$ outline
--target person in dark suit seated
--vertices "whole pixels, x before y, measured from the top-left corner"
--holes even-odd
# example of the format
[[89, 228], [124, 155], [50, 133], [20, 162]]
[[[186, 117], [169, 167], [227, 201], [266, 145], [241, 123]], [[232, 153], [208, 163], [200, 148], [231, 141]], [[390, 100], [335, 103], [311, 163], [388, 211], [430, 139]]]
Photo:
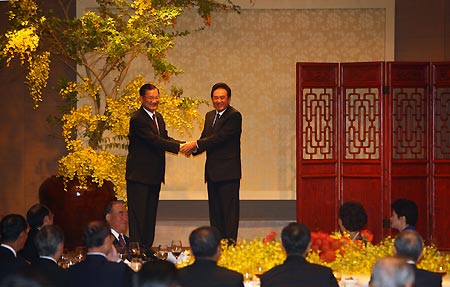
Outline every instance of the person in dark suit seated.
[[35, 238], [36, 247], [40, 258], [32, 264], [32, 268], [47, 280], [49, 286], [65, 286], [67, 283], [67, 275], [66, 270], [58, 266], [57, 261], [63, 253], [64, 247], [64, 235], [62, 230], [59, 226], [53, 225], [47, 225], [40, 229]]
[[310, 230], [302, 223], [292, 222], [283, 228], [281, 236], [282, 240], [282, 244], [287, 256], [286, 260], [282, 264], [275, 267], [261, 275], [261, 287], [287, 287], [291, 286], [302, 287], [339, 287], [331, 269], [327, 267], [307, 262], [305, 257], [308, 252], [311, 245], [311, 241]]
[[8, 275], [15, 273], [29, 266], [25, 260], [16, 254], [21, 250], [22, 250], [28, 236], [28, 226], [26, 220], [22, 215], [14, 214], [8, 214], [0, 221], [0, 236], [1, 240], [0, 253], [0, 281]]
[[179, 287], [178, 276], [178, 271], [174, 264], [168, 261], [160, 260], [158, 261], [150, 261], [143, 264], [142, 269], [138, 273], [134, 274], [133, 283], [133, 287]]
[[339, 210], [338, 215], [339, 213], [338, 225], [341, 232], [345, 232], [349, 234], [352, 241], [357, 240], [361, 240], [363, 239], [360, 233], [361, 229], [367, 224], [367, 215], [365, 210], [361, 203], [357, 202], [349, 201], [342, 204]]
[[29, 225], [30, 229], [28, 234], [28, 238], [23, 249], [19, 253], [20, 257], [21, 256], [31, 263], [33, 263], [37, 261], [39, 257], [37, 249], [34, 240], [37, 233], [43, 226], [49, 225], [53, 224], [53, 214], [48, 207], [40, 204], [35, 204], [27, 211], [27, 221]]
[[191, 265], [179, 270], [179, 276], [180, 282], [183, 287], [243, 287], [243, 276], [239, 273], [217, 265], [217, 261], [220, 255], [220, 246], [221, 236], [217, 228], [208, 226], [204, 226], [196, 229], [191, 233], [189, 239], [191, 251], [195, 257], [195, 262]]
[[85, 244], [88, 249], [87, 255], [85, 260], [68, 268], [68, 286], [79, 286], [92, 287], [103, 286], [114, 287], [131, 286], [132, 270], [125, 264], [121, 261], [113, 244], [113, 236], [111, 235], [110, 226], [104, 221], [93, 221], [88, 224], [84, 231], [83, 237]]
[[405, 230], [399, 233], [394, 242], [394, 252], [396, 256], [406, 259], [407, 263], [411, 265], [414, 271], [415, 275], [415, 280], [414, 287], [438, 287], [442, 286], [442, 277], [440, 274], [432, 272], [417, 268], [416, 263], [420, 261], [423, 256], [423, 242], [422, 238], [416, 231], [412, 230]]
[[104, 211], [104, 219], [107, 221], [111, 228], [111, 232], [114, 237], [114, 242], [113, 242], [117, 249], [122, 248], [126, 251], [129, 242], [129, 238], [125, 234], [128, 229], [128, 211], [126, 207], [124, 202], [120, 200], [116, 201], [111, 201], [106, 207]]
[[417, 222], [418, 216], [418, 209], [417, 204], [413, 201], [406, 199], [402, 198], [395, 201], [391, 204], [392, 211], [392, 215], [390, 219], [391, 224], [391, 228], [397, 229], [400, 232], [404, 230], [415, 230], [415, 226]]
[[401, 258], [388, 256], [380, 259], [377, 261], [373, 268], [369, 285], [371, 287], [412, 287], [414, 282], [414, 273], [411, 267], [407, 264], [405, 260]]

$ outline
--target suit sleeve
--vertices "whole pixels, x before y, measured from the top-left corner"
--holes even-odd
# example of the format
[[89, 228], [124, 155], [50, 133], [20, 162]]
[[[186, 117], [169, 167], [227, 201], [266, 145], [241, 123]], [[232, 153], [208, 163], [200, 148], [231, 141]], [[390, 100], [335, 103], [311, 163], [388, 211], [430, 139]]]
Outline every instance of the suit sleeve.
[[234, 112], [226, 118], [224, 123], [222, 127], [218, 131], [211, 134], [211, 135], [207, 136], [207, 121], [205, 121], [205, 128], [204, 128], [200, 138], [197, 142], [198, 148], [197, 154], [201, 153], [225, 142], [231, 138], [235, 137], [240, 135], [242, 130], [242, 115], [238, 112]]

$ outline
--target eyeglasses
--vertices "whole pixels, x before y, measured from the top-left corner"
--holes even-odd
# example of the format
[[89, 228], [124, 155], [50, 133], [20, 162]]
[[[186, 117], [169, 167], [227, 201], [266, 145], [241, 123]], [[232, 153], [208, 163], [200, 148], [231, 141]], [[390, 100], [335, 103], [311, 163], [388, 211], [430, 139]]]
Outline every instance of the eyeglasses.
[[157, 97], [153, 97], [145, 96], [140, 96], [142, 97], [152, 101], [157, 101], [161, 98]]

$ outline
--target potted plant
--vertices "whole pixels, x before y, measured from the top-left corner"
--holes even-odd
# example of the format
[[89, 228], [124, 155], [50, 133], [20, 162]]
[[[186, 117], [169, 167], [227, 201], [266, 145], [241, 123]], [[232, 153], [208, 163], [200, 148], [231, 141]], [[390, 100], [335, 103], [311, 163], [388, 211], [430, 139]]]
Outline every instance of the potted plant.
[[[129, 120], [130, 115], [140, 106], [138, 90], [143, 83], [150, 80], [160, 87], [161, 98], [159, 111], [163, 114], [168, 127], [178, 130], [181, 134], [185, 132], [189, 133], [195, 122], [200, 124], [202, 120], [197, 111], [198, 106], [205, 101], [182, 96], [182, 89], [175, 87], [166, 88], [171, 76], [183, 72], [167, 60], [165, 53], [174, 46], [175, 40], [179, 37], [187, 36], [190, 32], [176, 25], [176, 19], [189, 9], [195, 9], [203, 20], [202, 29], [211, 23], [211, 11], [230, 10], [238, 11], [239, 8], [229, 1], [225, 4], [212, 0], [96, 0], [97, 4], [95, 11], [88, 11], [78, 17], [72, 17], [67, 13], [71, 1], [57, 0], [65, 13], [65, 17], [57, 17], [49, 11], [44, 11], [35, 0], [10, 0], [9, 22], [11, 27], [2, 37], [0, 43], [0, 53], [7, 65], [17, 57], [23, 66], [27, 68], [26, 83], [36, 109], [43, 98], [43, 90], [46, 86], [51, 67], [51, 61], [61, 61], [73, 68], [77, 81], [62, 81], [59, 94], [68, 104], [61, 117], [62, 131], [68, 154], [60, 159], [57, 176], [63, 179], [66, 189], [74, 179], [78, 188], [86, 189], [91, 182], [101, 187], [105, 181], [113, 183], [115, 194], [118, 198], [126, 199], [125, 186], [125, 158]], [[130, 67], [137, 61], [147, 60], [153, 68], [154, 79], [146, 79], [141, 75], [129, 76]]]

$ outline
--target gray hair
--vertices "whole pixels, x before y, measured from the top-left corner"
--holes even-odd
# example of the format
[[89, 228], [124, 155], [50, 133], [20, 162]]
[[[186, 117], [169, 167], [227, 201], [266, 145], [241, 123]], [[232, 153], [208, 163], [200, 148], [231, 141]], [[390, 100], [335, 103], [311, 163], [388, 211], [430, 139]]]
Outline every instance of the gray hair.
[[396, 255], [403, 258], [411, 260], [417, 261], [422, 253], [423, 247], [423, 242], [422, 238], [416, 231], [412, 230], [405, 230], [399, 233], [394, 242], [394, 246], [396, 251]]
[[390, 257], [385, 257], [378, 260], [373, 268], [370, 283], [370, 287], [400, 287], [411, 286], [414, 282], [415, 277], [413, 269], [411, 265], [407, 263], [405, 259], [397, 257], [392, 257], [388, 256]]

